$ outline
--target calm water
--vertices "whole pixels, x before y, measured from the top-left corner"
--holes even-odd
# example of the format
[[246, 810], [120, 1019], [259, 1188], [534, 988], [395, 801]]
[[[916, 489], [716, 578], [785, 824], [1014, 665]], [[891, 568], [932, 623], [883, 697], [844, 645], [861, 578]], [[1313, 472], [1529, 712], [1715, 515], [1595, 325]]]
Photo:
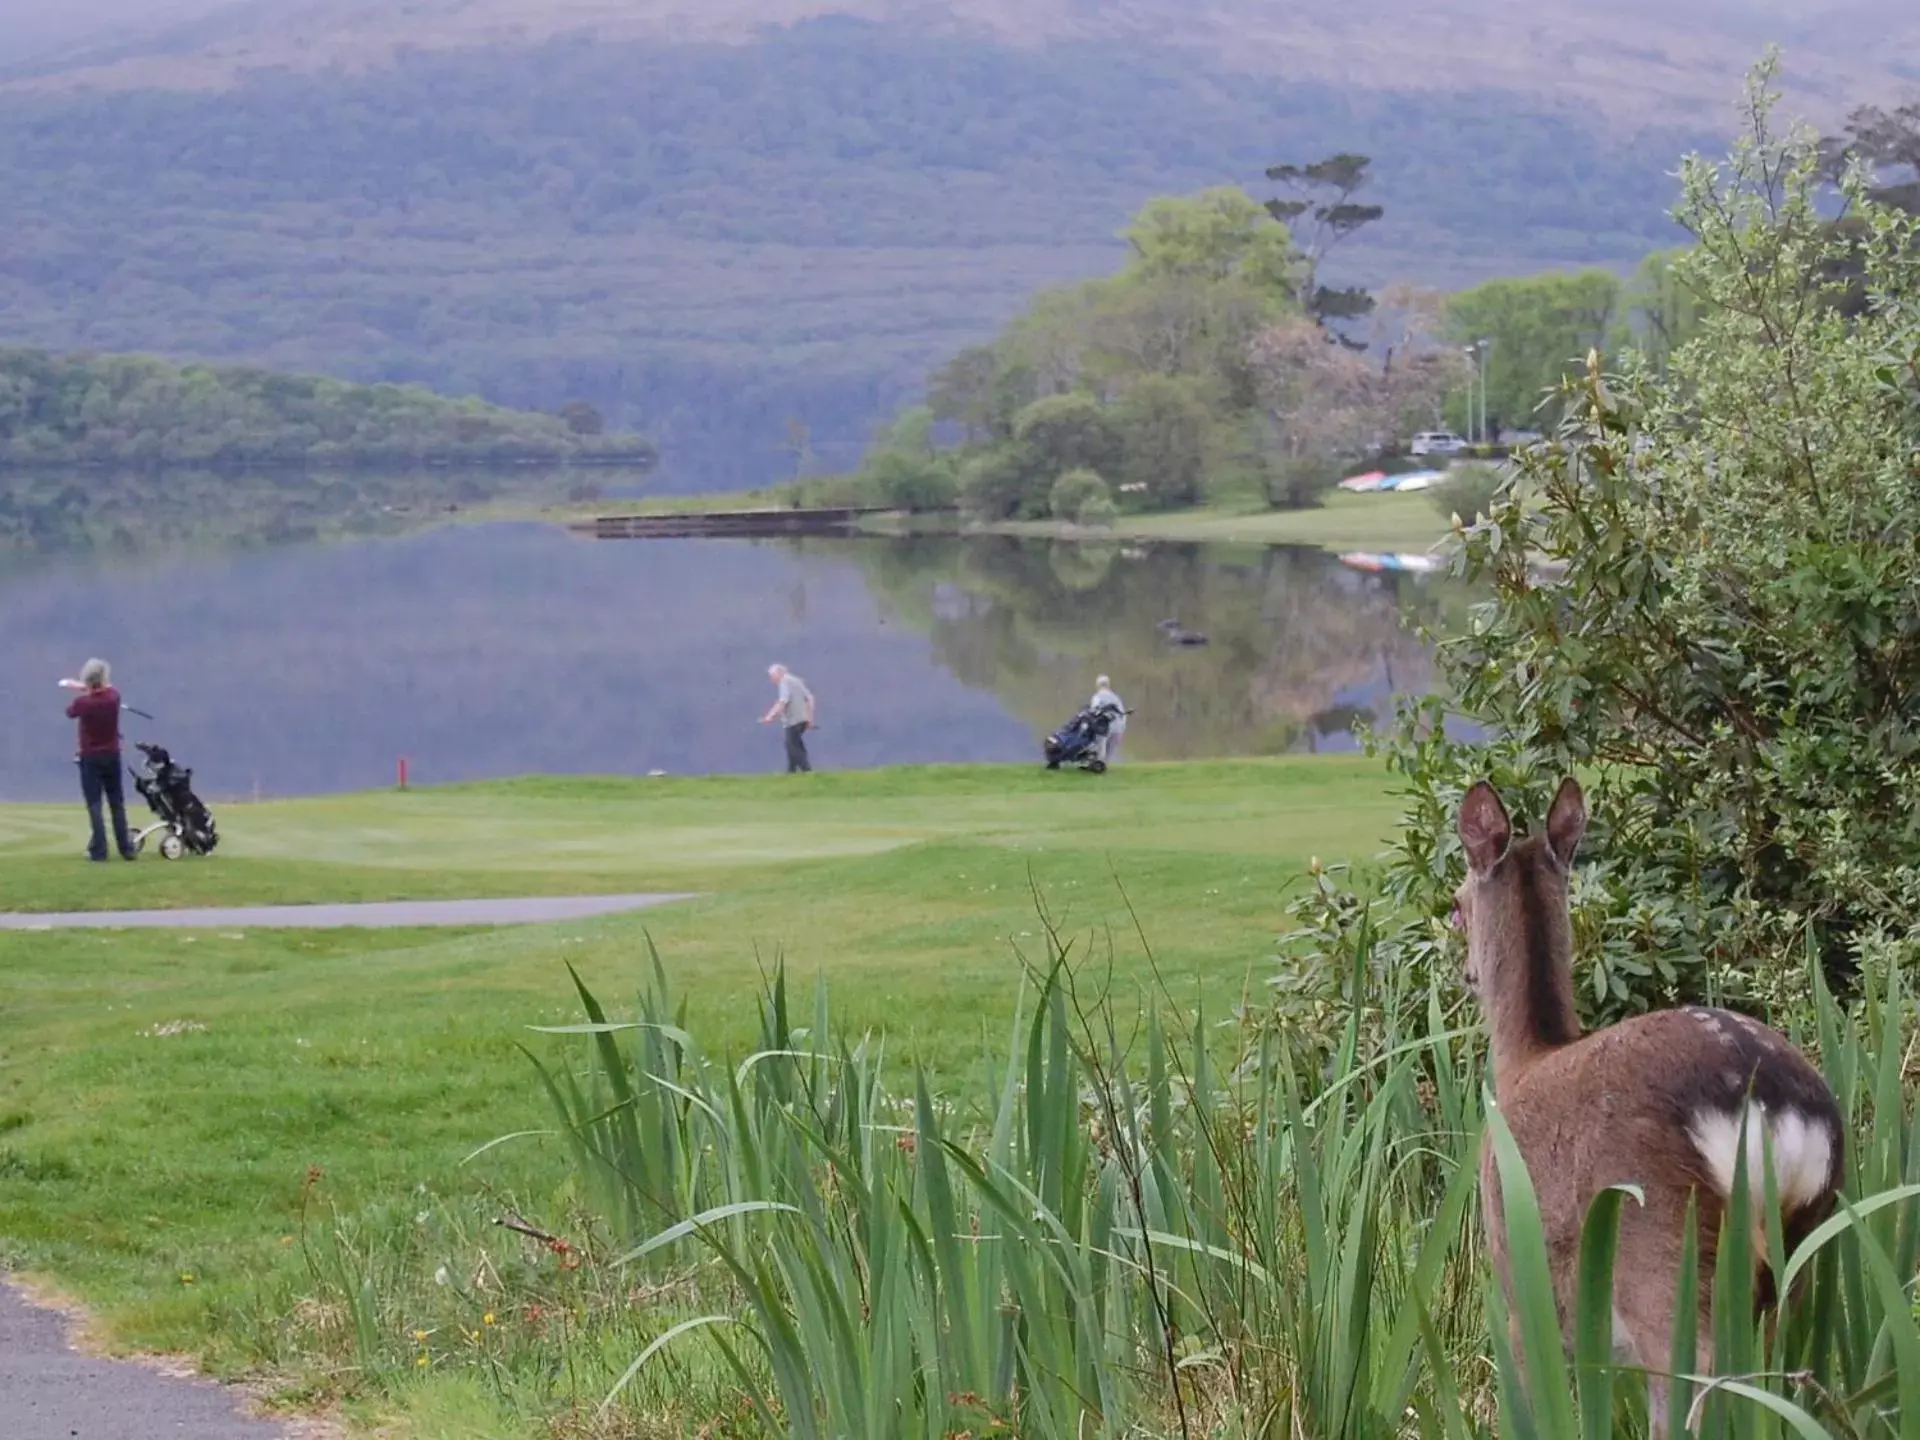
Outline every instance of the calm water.
[[[1348, 748], [1352, 720], [1429, 681], [1428, 657], [1401, 623], [1408, 612], [1437, 613], [1448, 593], [1436, 582], [1359, 573], [1316, 551], [1179, 546], [1085, 546], [1000, 540], [587, 541], [541, 525], [461, 526], [408, 535], [311, 539], [313, 517], [264, 536], [251, 511], [243, 548], [128, 548], [134, 530], [102, 545], [99, 526], [71, 526], [62, 539], [0, 550], [0, 799], [65, 799], [74, 791], [70, 729], [55, 682], [92, 653], [109, 657], [126, 698], [158, 719], [128, 722], [133, 736], [159, 738], [195, 767], [208, 795], [315, 793], [388, 783], [402, 754], [421, 783], [537, 772], [601, 773], [751, 771], [781, 768], [778, 733], [755, 722], [772, 698], [764, 666], [782, 660], [806, 677], [820, 698], [822, 729], [811, 742], [823, 769], [909, 762], [1035, 759], [1039, 737], [1082, 704], [1103, 670], [1135, 710], [1128, 753], [1145, 759]], [[1169, 617], [1210, 637], [1205, 647], [1168, 646], [1156, 624]]]

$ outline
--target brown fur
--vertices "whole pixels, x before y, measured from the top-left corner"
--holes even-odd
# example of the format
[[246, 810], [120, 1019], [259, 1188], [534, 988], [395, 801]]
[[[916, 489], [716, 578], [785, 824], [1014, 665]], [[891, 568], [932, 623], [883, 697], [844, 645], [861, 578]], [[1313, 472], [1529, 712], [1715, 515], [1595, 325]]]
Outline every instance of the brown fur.
[[[1470, 870], [1457, 898], [1468, 941], [1467, 982], [1477, 991], [1489, 1022], [1496, 1102], [1517, 1143], [1537, 1192], [1563, 1334], [1568, 1333], [1575, 1297], [1581, 1231], [1592, 1198], [1610, 1184], [1636, 1184], [1646, 1200], [1622, 1208], [1614, 1287], [1615, 1327], [1629, 1357], [1652, 1372], [1668, 1368], [1688, 1198], [1697, 1203], [1700, 1267], [1694, 1303], [1698, 1313], [1696, 1374], [1711, 1371], [1711, 1283], [1725, 1201], [1688, 1128], [1702, 1110], [1735, 1114], [1746, 1095], [1775, 1111], [1791, 1110], [1829, 1128], [1832, 1158], [1824, 1192], [1783, 1215], [1788, 1250], [1830, 1211], [1843, 1169], [1839, 1113], [1824, 1079], [1782, 1035], [1745, 1017], [1701, 1009], [1657, 1011], [1582, 1037], [1574, 1007], [1568, 881], [1587, 815], [1578, 785], [1569, 778], [1554, 801], [1544, 835], [1516, 839], [1499, 797], [1482, 782], [1464, 799], [1458, 823]], [[1510, 1300], [1511, 1286], [1497, 1172], [1490, 1141], [1481, 1150], [1480, 1186], [1493, 1265]], [[1666, 1383], [1649, 1374], [1653, 1434], [1666, 1434]], [[1758, 1296], [1771, 1301], [1772, 1276], [1756, 1275]]]

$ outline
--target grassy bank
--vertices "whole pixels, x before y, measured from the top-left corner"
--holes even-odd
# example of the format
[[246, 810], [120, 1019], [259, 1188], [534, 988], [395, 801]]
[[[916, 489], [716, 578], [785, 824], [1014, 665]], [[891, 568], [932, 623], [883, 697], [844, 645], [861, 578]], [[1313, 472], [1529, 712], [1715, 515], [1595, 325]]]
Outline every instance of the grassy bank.
[[1202, 542], [1229, 542], [1312, 546], [1338, 551], [1355, 550], [1425, 552], [1447, 534], [1447, 524], [1428, 495], [1356, 494], [1334, 491], [1319, 506], [1294, 511], [1237, 504], [1209, 505], [1190, 510], [1122, 516], [1110, 527], [1092, 531], [1058, 521], [1009, 522], [984, 528], [990, 533], [1081, 539], [1112, 538]]
[[[781, 957], [797, 981], [828, 977], [840, 1022], [853, 1033], [885, 1030], [890, 1055], [925, 1062], [940, 1085], [966, 1085], [980, 1057], [1000, 1044], [1026, 955], [1041, 953], [1037, 899], [1068, 933], [1108, 953], [1124, 1009], [1149, 981], [1147, 945], [1169, 991], [1220, 1019], [1248, 985], [1261, 985], [1287, 893], [1311, 857], [1363, 858], [1376, 851], [1393, 817], [1378, 771], [1357, 759], [1124, 767], [1101, 779], [1009, 767], [943, 768], [773, 779], [544, 780], [226, 808], [221, 852], [210, 862], [89, 867], [77, 859], [75, 807], [0, 807], [0, 907], [45, 909], [661, 889], [703, 891], [704, 899], [638, 916], [496, 932], [33, 932], [0, 937], [0, 1240], [7, 1263], [48, 1274], [95, 1306], [116, 1343], [200, 1352], [222, 1370], [279, 1369], [321, 1396], [344, 1386], [315, 1297], [328, 1264], [313, 1238], [318, 1215], [418, 1212], [423, 1226], [467, 1227], [474, 1253], [491, 1245], [485, 1220], [513, 1205], [542, 1216], [564, 1211], [558, 1149], [535, 1140], [461, 1160], [493, 1137], [551, 1123], [518, 1045], [532, 1025], [576, 1018], [567, 965], [612, 1000], [633, 993], [650, 933], [710, 1046], [743, 1055], [760, 1029], [755, 1002], [765, 968]], [[472, 1411], [457, 1406], [441, 1434], [534, 1433], [473, 1427]], [[428, 1417], [440, 1402], [429, 1375], [409, 1407]]]
[[[1115, 539], [1308, 545], [1334, 550], [1424, 552], [1445, 536], [1448, 526], [1428, 495], [1331, 493], [1320, 506], [1299, 510], [1274, 510], [1245, 501], [1223, 502], [1180, 511], [1120, 516], [1113, 526], [1090, 530], [1057, 521], [1012, 521], [989, 525], [964, 525], [954, 515], [876, 516], [869, 528], [881, 533], [976, 533], [1087, 540]], [[637, 501], [609, 500], [535, 508], [507, 506], [479, 507], [466, 513], [469, 520], [533, 518], [567, 524], [606, 514], [665, 515], [787, 507], [795, 497], [789, 486], [726, 494], [650, 498]]]

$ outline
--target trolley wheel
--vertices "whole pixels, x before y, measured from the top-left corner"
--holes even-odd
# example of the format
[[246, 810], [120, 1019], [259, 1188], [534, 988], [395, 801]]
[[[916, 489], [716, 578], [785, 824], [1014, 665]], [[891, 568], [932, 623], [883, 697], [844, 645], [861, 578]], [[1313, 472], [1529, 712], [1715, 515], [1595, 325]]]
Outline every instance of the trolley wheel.
[[161, 840], [159, 849], [163, 859], [171, 861], [180, 859], [184, 853], [185, 849], [183, 842], [177, 834], [168, 834]]
[[1107, 768], [1106, 761], [1099, 759], [1094, 759], [1087, 762], [1085, 768], [1089, 773], [1098, 774], [1104, 773]]

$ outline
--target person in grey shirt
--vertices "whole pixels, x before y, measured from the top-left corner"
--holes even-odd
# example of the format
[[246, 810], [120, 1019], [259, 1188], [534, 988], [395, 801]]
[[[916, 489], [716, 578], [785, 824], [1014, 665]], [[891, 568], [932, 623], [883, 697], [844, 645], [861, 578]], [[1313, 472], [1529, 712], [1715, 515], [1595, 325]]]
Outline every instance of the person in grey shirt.
[[1089, 703], [1088, 709], [1096, 710], [1108, 704], [1120, 712], [1102, 742], [1101, 760], [1109, 764], [1118, 763], [1121, 740], [1126, 728], [1126, 706], [1111, 686], [1110, 678], [1103, 674], [1097, 677], [1096, 690]]
[[812, 769], [805, 742], [806, 732], [816, 724], [816, 704], [814, 696], [804, 681], [780, 663], [769, 666], [768, 674], [778, 691], [775, 703], [760, 719], [765, 725], [779, 719], [784, 729], [788, 773], [810, 773]]

